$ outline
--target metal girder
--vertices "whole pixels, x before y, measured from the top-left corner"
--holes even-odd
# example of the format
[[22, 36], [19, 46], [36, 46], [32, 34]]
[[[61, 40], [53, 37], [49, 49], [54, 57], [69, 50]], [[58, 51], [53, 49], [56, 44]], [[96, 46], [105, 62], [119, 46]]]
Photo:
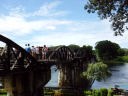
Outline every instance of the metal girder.
[[[1, 58], [0, 62], [0, 66], [4, 66], [2, 67], [6, 69], [2, 69], [6, 71], [14, 70], [16, 66], [17, 67], [22, 66], [25, 68], [29, 68], [27, 67], [33, 66], [37, 64], [38, 64], [38, 63], [35, 58], [31, 56], [32, 55], [27, 52], [20, 46], [11, 40], [1, 35], [0, 36], [0, 41], [6, 44], [5, 48], [2, 49], [0, 55], [0, 60]], [[21, 64], [22, 63], [24, 64]]]

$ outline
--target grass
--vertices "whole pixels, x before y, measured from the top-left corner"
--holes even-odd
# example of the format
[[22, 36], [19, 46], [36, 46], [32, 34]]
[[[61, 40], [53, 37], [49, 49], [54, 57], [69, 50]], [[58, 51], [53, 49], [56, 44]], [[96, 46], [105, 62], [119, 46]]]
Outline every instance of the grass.
[[128, 56], [119, 56], [121, 57], [117, 57], [116, 61], [117, 59], [117, 61], [128, 62]]

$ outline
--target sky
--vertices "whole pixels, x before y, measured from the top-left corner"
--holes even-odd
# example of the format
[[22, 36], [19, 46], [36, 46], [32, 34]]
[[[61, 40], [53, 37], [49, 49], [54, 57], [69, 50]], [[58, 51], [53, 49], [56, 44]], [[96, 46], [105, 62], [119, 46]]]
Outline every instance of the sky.
[[114, 36], [114, 33], [111, 27], [111, 23], [107, 20], [100, 20], [96, 14], [88, 14], [84, 9], [84, 5], [86, 4], [87, 0], [1, 0], [0, 5], [1, 6], [0, 11], [0, 34], [3, 35], [12, 40], [21, 46], [24, 47], [24, 45], [29, 43], [32, 46], [41, 46], [46, 45], [48, 46], [65, 45], [75, 44], [81, 46], [86, 45], [90, 45], [94, 47], [96, 42], [104, 40], [109, 40], [118, 44], [123, 48], [127, 48], [128, 46], [128, 42], [127, 44], [128, 38], [128, 32], [125, 32], [124, 36]]

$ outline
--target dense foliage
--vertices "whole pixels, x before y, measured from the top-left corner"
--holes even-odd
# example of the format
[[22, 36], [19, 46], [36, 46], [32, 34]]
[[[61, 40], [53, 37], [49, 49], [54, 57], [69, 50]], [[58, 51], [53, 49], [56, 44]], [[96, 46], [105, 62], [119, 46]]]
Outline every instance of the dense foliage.
[[104, 61], [105, 60], [111, 60], [117, 57], [118, 55], [119, 57], [120, 46], [117, 44], [107, 40], [103, 40], [105, 41], [101, 41], [97, 42], [95, 47], [97, 55], [98, 55], [99, 59]]
[[89, 62], [96, 61], [95, 51], [94, 53], [93, 48], [92, 46], [88, 46], [84, 45], [84, 46], [80, 48], [77, 55], [80, 56], [82, 56], [84, 60], [88, 61]]
[[110, 19], [110, 20], [112, 23], [112, 27], [115, 32], [115, 35], [122, 35], [123, 32], [127, 29], [128, 29], [126, 25], [128, 22], [128, 0], [88, 0], [87, 4], [85, 6], [85, 11], [86, 9], [88, 13], [93, 13], [97, 12], [98, 16], [102, 19], [108, 19], [106, 18]]
[[75, 51], [75, 55], [79, 57], [79, 56], [83, 58], [85, 61], [90, 62], [93, 60], [91, 59], [96, 59], [95, 52], [93, 51], [93, 47], [92, 46], [88, 46], [84, 45], [81, 47], [77, 45], [72, 44], [68, 46], [74, 53]]
[[100, 96], [107, 96], [108, 92], [109, 91], [105, 88], [101, 88], [100, 91]]
[[112, 75], [111, 74], [108, 69], [107, 65], [101, 62], [98, 62], [94, 64], [93, 63], [88, 65], [88, 67], [86, 71], [84, 73], [83, 71], [83, 76], [85, 76], [89, 81], [90, 79], [90, 88], [96, 79], [98, 81], [105, 80], [108, 76]]
[[125, 52], [124, 53], [125, 56], [128, 55], [128, 49], [124, 48], [121, 49]]
[[77, 52], [80, 48], [80, 46], [79, 45], [71, 44], [67, 46], [75, 52]]

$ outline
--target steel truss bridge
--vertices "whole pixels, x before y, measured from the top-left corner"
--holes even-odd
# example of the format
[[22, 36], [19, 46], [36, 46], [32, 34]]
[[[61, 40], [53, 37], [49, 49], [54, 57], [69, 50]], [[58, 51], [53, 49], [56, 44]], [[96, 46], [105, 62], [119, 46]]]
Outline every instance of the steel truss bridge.
[[[54, 50], [51, 50], [47, 52], [47, 54], [46, 59], [39, 60], [35, 59], [32, 55], [25, 51], [26, 50], [11, 40], [4, 36], [0, 35], [0, 41], [6, 44], [5, 45], [5, 46], [0, 48], [0, 79], [3, 84], [3, 88], [4, 88], [8, 91], [9, 95], [10, 96], [43, 96], [43, 92], [41, 91], [51, 78], [51, 71], [50, 67], [53, 65], [56, 65], [60, 73], [60, 79], [59, 86], [62, 87], [82, 88], [86, 85], [87, 87], [88, 83], [84, 81], [84, 83], [82, 82], [83, 80], [80, 76], [81, 72], [86, 69], [87, 66], [85, 57], [79, 56], [80, 52], [76, 53], [74, 52], [69, 48], [65, 46], [63, 46], [59, 47]], [[77, 94], [75, 92], [75, 94], [74, 96]]]

